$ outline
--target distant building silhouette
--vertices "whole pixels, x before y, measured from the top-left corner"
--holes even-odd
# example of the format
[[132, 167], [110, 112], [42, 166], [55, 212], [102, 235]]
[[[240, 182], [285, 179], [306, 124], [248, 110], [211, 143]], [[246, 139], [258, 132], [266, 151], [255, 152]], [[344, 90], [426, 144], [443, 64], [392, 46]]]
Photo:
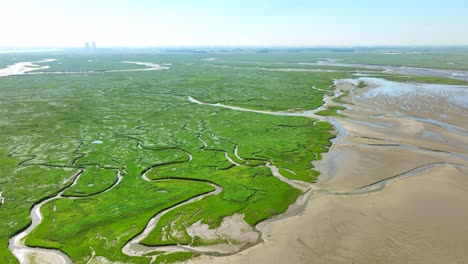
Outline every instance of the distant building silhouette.
[[85, 49], [87, 50], [91, 49], [90, 48], [89, 42], [85, 42]]
[[95, 50], [96, 50], [96, 43], [94, 42], [92, 42], [92, 49]]

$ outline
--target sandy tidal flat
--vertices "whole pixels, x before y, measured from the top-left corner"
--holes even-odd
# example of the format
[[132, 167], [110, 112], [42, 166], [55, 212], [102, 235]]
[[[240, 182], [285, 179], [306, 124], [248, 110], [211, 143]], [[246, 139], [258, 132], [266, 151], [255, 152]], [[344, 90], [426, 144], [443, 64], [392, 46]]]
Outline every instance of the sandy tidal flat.
[[299, 215], [266, 224], [262, 228], [264, 242], [236, 255], [225, 257], [215, 257], [203, 256], [189, 263], [466, 263], [468, 259], [468, 165], [467, 109], [468, 87], [440, 87], [406, 84], [399, 88], [400, 95], [387, 91], [388, 87], [399, 84], [367, 79], [368, 88], [358, 89], [350, 82], [344, 81], [339, 84], [339, 89], [351, 90], [351, 96], [345, 99], [354, 103], [344, 113], [347, 118], [333, 118], [342, 128], [345, 135], [339, 138], [321, 161], [315, 164], [322, 173], [320, 181], [314, 185], [314, 190], [323, 190], [313, 194], [304, 212]]

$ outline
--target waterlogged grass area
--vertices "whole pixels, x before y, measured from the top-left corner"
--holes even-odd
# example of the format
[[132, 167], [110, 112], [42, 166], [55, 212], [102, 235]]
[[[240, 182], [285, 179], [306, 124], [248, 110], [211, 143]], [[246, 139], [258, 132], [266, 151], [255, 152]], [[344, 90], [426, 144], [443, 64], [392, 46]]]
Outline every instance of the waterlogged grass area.
[[[0, 207], [0, 263], [18, 263], [8, 247], [8, 239], [29, 226], [31, 208], [41, 201], [61, 195], [41, 206], [42, 222], [23, 240], [26, 246], [61, 250], [76, 263], [87, 263], [93, 256], [126, 263], [149, 263], [155, 255], [154, 263], [171, 263], [196, 257], [197, 253], [156, 251], [144, 256], [130, 256], [121, 251], [124, 246], [143, 231], [151, 218], [173, 207], [161, 216], [154, 229], [140, 242], [147, 246], [181, 245], [202, 246], [237, 242], [224, 237], [208, 238], [190, 235], [187, 228], [198, 222], [214, 229], [220, 227], [226, 217], [239, 214], [249, 226], [284, 212], [303, 192], [275, 176], [268, 166], [275, 166], [285, 179], [313, 183], [319, 174], [311, 163], [330, 147], [334, 129], [329, 123], [305, 117], [276, 115], [235, 110], [191, 102], [188, 97], [207, 103], [239, 107], [251, 110], [297, 112], [314, 109], [322, 105], [324, 96], [333, 94], [335, 80], [352, 78], [357, 68], [288, 64], [308, 61], [328, 56], [313, 54], [300, 58], [299, 54], [166, 54], [134, 52], [91, 53], [0, 54], [1, 65], [48, 59], [57, 59], [40, 65], [49, 65], [44, 74], [31, 74], [0, 77], [0, 191], [4, 200]], [[124, 61], [143, 62], [169, 66], [169, 70], [108, 72], [114, 70], [135, 70], [147, 68], [143, 65], [124, 63]], [[342, 106], [330, 106], [317, 115], [341, 115]], [[393, 77], [402, 81], [434, 81], [429, 77]], [[342, 96], [335, 98], [335, 103], [345, 104], [348, 94], [345, 90]], [[202, 196], [200, 200], [183, 204], [193, 198]], [[203, 60], [215, 57], [221, 60]]]

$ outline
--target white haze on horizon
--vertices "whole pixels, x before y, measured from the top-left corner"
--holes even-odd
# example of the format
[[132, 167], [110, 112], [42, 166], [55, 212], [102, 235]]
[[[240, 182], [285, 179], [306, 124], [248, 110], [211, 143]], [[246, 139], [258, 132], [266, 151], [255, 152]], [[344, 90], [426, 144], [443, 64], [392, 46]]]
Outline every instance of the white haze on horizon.
[[417, 0], [411, 1], [395, 0], [390, 3], [366, 0], [347, 1], [343, 0], [331, 0], [326, 2], [306, 0], [263, 0], [249, 1], [245, 0], [227, 1], [201, 0], [197, 1], [181, 0], [166, 1], [160, 0], [66, 0], [0, 0], [0, 47], [82, 47], [85, 41], [94, 42], [99, 46], [307, 46], [406, 45], [468, 45], [468, 34], [464, 33], [468, 24], [468, 2], [456, 0], [447, 0], [443, 3], [433, 0]]

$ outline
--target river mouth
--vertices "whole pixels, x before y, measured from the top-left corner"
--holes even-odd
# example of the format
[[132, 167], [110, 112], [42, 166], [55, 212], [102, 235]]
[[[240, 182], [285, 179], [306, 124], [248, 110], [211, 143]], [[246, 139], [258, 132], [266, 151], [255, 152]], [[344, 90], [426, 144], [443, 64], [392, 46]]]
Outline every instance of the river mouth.
[[467, 243], [468, 231], [464, 223], [468, 220], [468, 152], [466, 129], [468, 87], [438, 86], [435, 90], [433, 85], [403, 84], [399, 95], [392, 91], [384, 92], [387, 86], [401, 84], [379, 79], [365, 79], [367, 88], [357, 88], [356, 81], [344, 80], [337, 81], [337, 89], [350, 91], [350, 96], [343, 98], [350, 103], [344, 105], [349, 108], [341, 113], [347, 117], [330, 117], [326, 118], [336, 127], [337, 135], [329, 152], [322, 155], [324, 159], [313, 163], [321, 174], [318, 182], [313, 185], [305, 200], [299, 201], [295, 211], [277, 219], [267, 220], [256, 227], [262, 232], [264, 241], [240, 254], [223, 257], [201, 257], [188, 263], [396, 263], [415, 262], [420, 263], [437, 262], [452, 263], [468, 257], [463, 245]]

